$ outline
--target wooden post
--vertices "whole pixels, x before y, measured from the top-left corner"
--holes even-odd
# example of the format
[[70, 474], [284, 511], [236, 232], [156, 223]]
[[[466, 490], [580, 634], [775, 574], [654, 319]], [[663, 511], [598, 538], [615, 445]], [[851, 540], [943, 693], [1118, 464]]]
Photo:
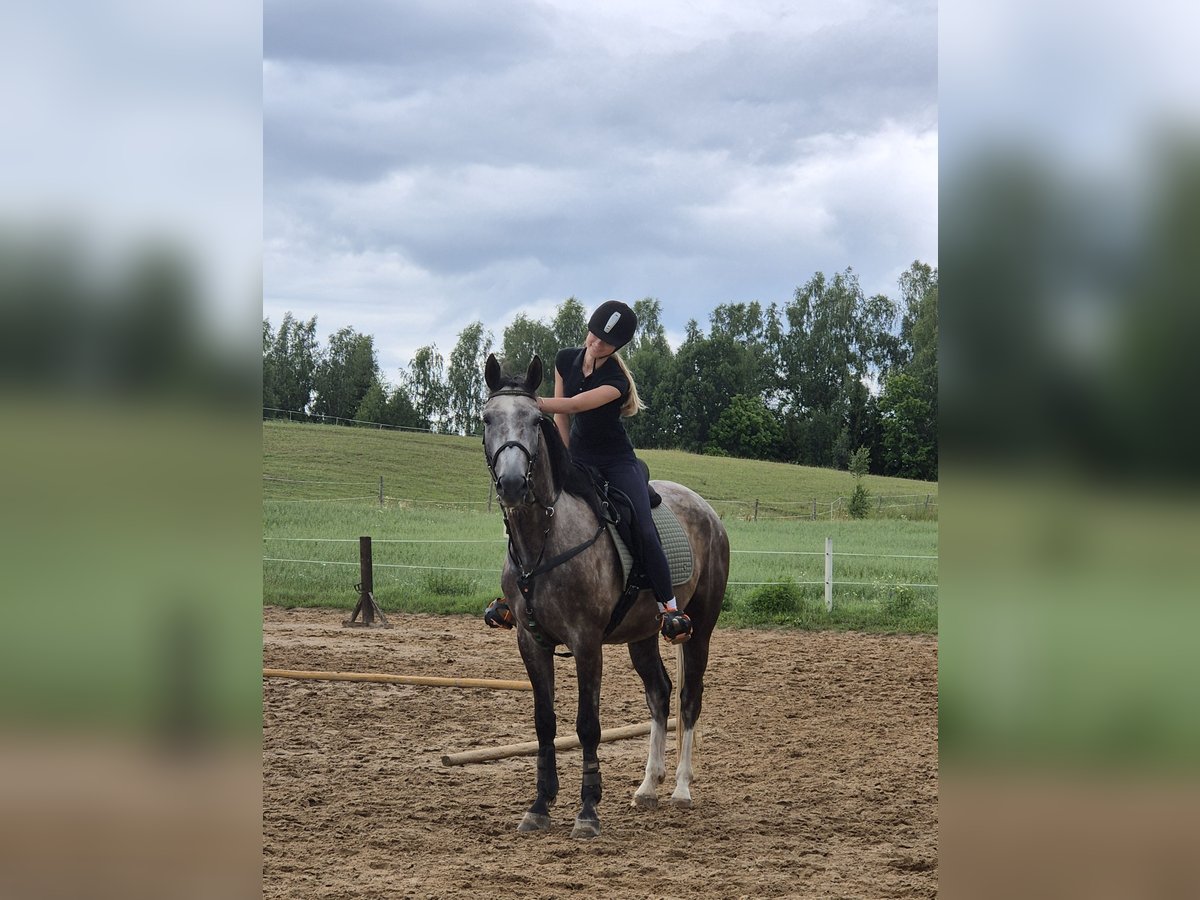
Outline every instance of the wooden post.
[[758, 516], [759, 500], [756, 498], [754, 505], [753, 519], [756, 523]]
[[925, 501], [925, 510], [926, 516], [928, 513], [931, 499], [931, 495], [927, 493]]
[[828, 613], [832, 611], [833, 562], [832, 538], [827, 536], [825, 544], [825, 601]]
[[379, 478], [379, 504], [381, 508], [384, 506], [385, 499], [384, 490], [384, 479], [382, 475]]
[[492, 504], [494, 488], [494, 484], [489, 480], [489, 488], [487, 506], [487, 511], [490, 513], [492, 510]]
[[812, 501], [812, 512], [811, 519], [815, 522], [817, 515], [817, 501], [815, 496]]
[[[391, 627], [373, 595], [373, 569], [371, 539], [369, 536], [360, 536], [360, 582], [354, 586], [360, 595], [351, 619], [343, 621], [343, 625], [349, 627], [374, 627], [376, 616], [379, 620], [379, 627]], [[361, 613], [362, 623], [356, 622]]]

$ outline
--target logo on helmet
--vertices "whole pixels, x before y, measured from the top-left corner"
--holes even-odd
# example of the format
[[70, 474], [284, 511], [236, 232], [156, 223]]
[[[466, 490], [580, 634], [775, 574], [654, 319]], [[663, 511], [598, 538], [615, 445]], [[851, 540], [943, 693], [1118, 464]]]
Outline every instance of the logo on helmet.
[[607, 323], [602, 330], [607, 334], [610, 333], [613, 328], [621, 318], [621, 312], [615, 312], [609, 318]]

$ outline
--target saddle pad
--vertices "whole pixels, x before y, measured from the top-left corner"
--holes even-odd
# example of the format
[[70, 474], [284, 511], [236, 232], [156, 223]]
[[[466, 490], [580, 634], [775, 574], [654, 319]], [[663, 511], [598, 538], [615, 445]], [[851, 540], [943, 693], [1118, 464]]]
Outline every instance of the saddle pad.
[[[683, 584], [689, 581], [693, 575], [694, 563], [690, 544], [684, 531], [673, 511], [663, 502], [652, 509], [652, 517], [668, 562], [673, 586]], [[608, 528], [618, 552], [622, 564], [623, 582], [627, 582], [632, 562], [632, 557], [628, 549], [619, 536], [615, 527], [610, 524]]]

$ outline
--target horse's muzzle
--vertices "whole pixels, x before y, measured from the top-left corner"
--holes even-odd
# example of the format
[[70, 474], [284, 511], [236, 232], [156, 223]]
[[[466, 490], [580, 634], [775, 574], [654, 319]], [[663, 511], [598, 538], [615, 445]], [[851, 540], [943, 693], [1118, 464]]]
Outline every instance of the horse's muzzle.
[[529, 483], [527, 478], [521, 474], [506, 473], [499, 476], [496, 482], [497, 496], [501, 504], [507, 507], [514, 507], [526, 502], [529, 489]]

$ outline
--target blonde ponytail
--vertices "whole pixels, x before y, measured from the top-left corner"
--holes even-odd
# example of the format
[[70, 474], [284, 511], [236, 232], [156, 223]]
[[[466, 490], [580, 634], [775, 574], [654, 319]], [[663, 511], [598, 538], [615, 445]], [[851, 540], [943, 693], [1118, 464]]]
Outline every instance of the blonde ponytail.
[[620, 410], [621, 417], [632, 417], [646, 407], [640, 399], [634, 377], [619, 352], [614, 352], [612, 356], [629, 382], [629, 390], [627, 398]]

